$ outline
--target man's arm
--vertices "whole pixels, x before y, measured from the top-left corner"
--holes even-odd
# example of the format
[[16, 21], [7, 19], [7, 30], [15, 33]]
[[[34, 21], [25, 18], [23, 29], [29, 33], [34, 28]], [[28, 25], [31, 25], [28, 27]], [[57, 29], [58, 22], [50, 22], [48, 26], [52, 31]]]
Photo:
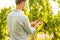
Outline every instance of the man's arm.
[[28, 34], [34, 34], [36, 30], [34, 27], [32, 27], [28, 18], [27, 16], [24, 21], [25, 25], [25, 29], [27, 33], [28, 31]]
[[31, 22], [30, 21], [31, 26], [36, 28], [43, 23], [42, 22], [41, 20], [36, 20]]
[[21, 18], [18, 18], [18, 23], [19, 21], [20, 23], [21, 19], [22, 18], [22, 23], [23, 21], [24, 26], [23, 24], [23, 28], [28, 34], [32, 34], [33, 35], [36, 30], [34, 27], [31, 27], [28, 17], [22, 17]]

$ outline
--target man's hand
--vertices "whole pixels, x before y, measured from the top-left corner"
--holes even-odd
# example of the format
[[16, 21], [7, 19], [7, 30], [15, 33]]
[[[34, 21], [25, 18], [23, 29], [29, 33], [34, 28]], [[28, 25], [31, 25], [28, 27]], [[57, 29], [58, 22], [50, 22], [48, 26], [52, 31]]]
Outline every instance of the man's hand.
[[37, 21], [37, 22], [34, 27], [37, 28], [42, 24], [42, 21]]
[[36, 20], [33, 22], [31, 22], [31, 26], [32, 26], [36, 28], [40, 25], [41, 25], [42, 21], [40, 20]]
[[35, 24], [40, 20], [36, 20], [31, 22], [30, 21], [31, 26], [33, 26], [34, 28]]
[[30, 22], [31, 26], [34, 27], [36, 23], [35, 20], [34, 22]]

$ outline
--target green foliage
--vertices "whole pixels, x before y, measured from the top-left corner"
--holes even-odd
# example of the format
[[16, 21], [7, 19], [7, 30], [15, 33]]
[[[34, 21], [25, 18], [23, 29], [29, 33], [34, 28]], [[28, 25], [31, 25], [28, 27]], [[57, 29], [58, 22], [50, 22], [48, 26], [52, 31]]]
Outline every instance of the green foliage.
[[[30, 0], [28, 4], [27, 10], [28, 8], [29, 12], [28, 10], [29, 13], [25, 12], [27, 13], [30, 20], [31, 21], [38, 20], [36, 19], [41, 20], [43, 21], [41, 22], [43, 22], [37, 30], [35, 34], [35, 40], [36, 40], [38, 33], [41, 32], [47, 33], [47, 31], [49, 35], [53, 34], [55, 36], [51, 39], [54, 40], [55, 40], [59, 39], [60, 40], [60, 36], [59, 37], [60, 33], [60, 30], [59, 32], [60, 28], [60, 19], [59, 21], [60, 17], [60, 13], [58, 13], [58, 14], [54, 16], [53, 13], [52, 8], [50, 4], [49, 0]], [[55, 1], [57, 0], [53, 0]], [[26, 11], [26, 10], [25, 9], [25, 11]], [[59, 35], [58, 36], [58, 34], [59, 34]], [[58, 1], [59, 1], [59, 0], [58, 0]], [[60, 3], [60, 2], [59, 2], [59, 3]]]
[[7, 8], [4, 8], [0, 10], [0, 40], [4, 40], [8, 37], [9, 37], [8, 29], [7, 28], [7, 24], [6, 26], [7, 22], [7, 19], [6, 21], [8, 13], [11, 11], [11, 7]]
[[59, 6], [60, 8], [60, 0], [57, 1]]

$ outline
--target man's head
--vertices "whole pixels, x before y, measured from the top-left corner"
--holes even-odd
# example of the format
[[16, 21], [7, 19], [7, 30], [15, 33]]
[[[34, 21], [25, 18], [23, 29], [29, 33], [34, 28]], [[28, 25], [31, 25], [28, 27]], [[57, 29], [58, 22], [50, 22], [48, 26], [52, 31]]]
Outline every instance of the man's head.
[[17, 5], [19, 9], [20, 8], [24, 9], [24, 8], [26, 1], [27, 0], [15, 0], [16, 6], [17, 8]]

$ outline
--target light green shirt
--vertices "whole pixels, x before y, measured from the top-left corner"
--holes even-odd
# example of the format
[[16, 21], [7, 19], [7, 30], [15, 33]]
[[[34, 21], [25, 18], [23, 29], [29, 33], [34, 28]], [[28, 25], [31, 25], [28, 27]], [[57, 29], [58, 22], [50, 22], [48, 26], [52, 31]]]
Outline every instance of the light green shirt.
[[7, 17], [8, 27], [10, 35], [10, 39], [13, 40], [28, 40], [28, 36], [29, 34], [34, 35], [35, 29], [36, 28], [32, 28], [29, 21], [28, 17], [25, 15], [23, 11], [17, 10], [13, 10], [13, 11], [9, 13]]

